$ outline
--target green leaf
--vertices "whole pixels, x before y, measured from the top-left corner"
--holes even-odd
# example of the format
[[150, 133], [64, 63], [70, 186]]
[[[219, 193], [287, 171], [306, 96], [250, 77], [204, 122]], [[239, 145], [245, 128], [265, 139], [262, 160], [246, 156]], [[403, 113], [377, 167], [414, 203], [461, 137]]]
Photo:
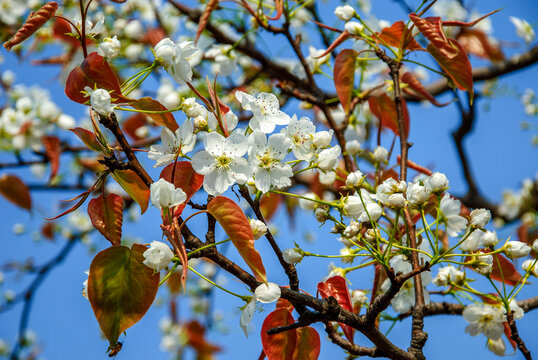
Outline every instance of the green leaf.
[[240, 207], [231, 199], [221, 196], [216, 196], [207, 206], [208, 212], [215, 217], [215, 218], [223, 228], [242, 257], [253, 272], [255, 277], [260, 281], [267, 282], [266, 272], [259, 253], [254, 247], [254, 237], [248, 220]]
[[149, 203], [150, 193], [150, 189], [146, 185], [134, 171], [130, 170], [115, 170], [111, 175], [118, 183], [127, 193], [134, 200], [138, 203], [141, 209], [141, 213], [144, 213], [147, 209]]
[[143, 245], [135, 244], [130, 248], [123, 246], [114, 246], [102, 251], [95, 256], [90, 267], [88, 282], [88, 298], [101, 329], [111, 345], [115, 345], [120, 334], [138, 322], [145, 314], [153, 302], [157, 292], [159, 283], [159, 274], [143, 264], [144, 259], [143, 254], [146, 249]]

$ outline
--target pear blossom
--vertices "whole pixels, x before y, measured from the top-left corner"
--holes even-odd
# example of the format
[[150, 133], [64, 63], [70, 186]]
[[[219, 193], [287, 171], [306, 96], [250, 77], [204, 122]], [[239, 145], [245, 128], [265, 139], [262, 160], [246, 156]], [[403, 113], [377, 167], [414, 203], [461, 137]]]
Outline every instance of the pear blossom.
[[538, 253], [538, 239], [534, 241], [532, 247], [535, 252]]
[[407, 188], [407, 184], [402, 181], [398, 182], [392, 178], [388, 178], [381, 184], [377, 187], [376, 192], [376, 199], [382, 203], [390, 206], [400, 208], [405, 205], [405, 199], [403, 193]]
[[526, 20], [511, 16], [509, 18], [511, 22], [512, 22], [516, 29], [516, 34], [521, 38], [528, 44], [532, 42], [533, 41], [535, 37], [535, 33], [533, 27]]
[[190, 118], [194, 118], [201, 115], [205, 115], [207, 112], [206, 108], [202, 105], [196, 102], [196, 98], [192, 97], [185, 99], [182, 103], [181, 108], [185, 115]]
[[[83, 283], [82, 295], [87, 299], [89, 299], [88, 296], [88, 280], [86, 277], [86, 279]], [[88, 277], [89, 275], [89, 270], [85, 271], [84, 272]]]
[[364, 177], [363, 173], [360, 171], [355, 171], [350, 173], [349, 173], [347, 177], [346, 178], [345, 185], [350, 188], [359, 186], [362, 181]]
[[272, 134], [268, 140], [266, 136], [261, 130], [255, 130], [248, 138], [249, 147], [248, 152], [248, 163], [254, 174], [254, 179], [256, 187], [264, 193], [268, 192], [272, 186], [279, 188], [291, 185], [290, 177], [294, 176], [291, 166], [282, 161], [285, 157], [292, 141], [283, 134]]
[[112, 38], [108, 37], [104, 38], [103, 42], [98, 45], [98, 53], [102, 56], [110, 59], [115, 57], [118, 55], [121, 48], [121, 42], [118, 40], [116, 35]]
[[353, 290], [351, 293], [351, 300], [354, 305], [360, 305], [368, 303], [368, 299], [364, 291], [358, 290]]
[[489, 210], [483, 209], [476, 209], [471, 212], [470, 217], [470, 224], [478, 228], [483, 229], [491, 219], [491, 214]]
[[499, 241], [499, 240], [495, 231], [487, 231], [482, 234], [482, 240], [483, 246], [488, 247], [492, 247], [496, 245]]
[[339, 145], [321, 151], [318, 155], [317, 163], [319, 168], [324, 171], [334, 170], [338, 165], [338, 159], [341, 153], [341, 149]]
[[254, 130], [260, 130], [265, 133], [270, 133], [274, 131], [276, 125], [287, 125], [290, 121], [290, 116], [279, 110], [280, 106], [278, 99], [274, 94], [268, 93], [261, 93], [256, 97], [253, 96], [241, 91], [236, 91], [235, 95], [237, 99], [241, 104], [244, 110], [252, 111], [253, 116], [248, 125]]
[[496, 340], [488, 339], [487, 344], [487, 348], [496, 355], [500, 356], [504, 356], [506, 351], [506, 346], [502, 337]]
[[[318, 205], [319, 204], [314, 201], [310, 201], [313, 200], [317, 200], [318, 198], [316, 194], [312, 192], [309, 192], [301, 196], [304, 197], [299, 199], [299, 205], [302, 209], [307, 210], [311, 210], [315, 209]], [[312, 200], [307, 200], [310, 199]]]
[[268, 229], [267, 225], [261, 221], [256, 219], [250, 219], [249, 223], [252, 231], [253, 232], [254, 240], [256, 240], [264, 236]]
[[198, 51], [191, 41], [187, 41], [177, 44], [173, 42], [170, 38], [164, 38], [154, 48], [155, 55], [166, 70], [179, 85], [192, 81], [192, 67], [187, 59]]
[[502, 311], [497, 307], [484, 304], [471, 304], [463, 309], [463, 316], [466, 321], [470, 323], [464, 331], [472, 336], [475, 336], [482, 333], [488, 337], [488, 339], [497, 340], [501, 338], [504, 332], [504, 324], [503, 326], [504, 317]]
[[445, 225], [446, 223], [446, 231], [449, 237], [456, 236], [463, 230], [467, 227], [467, 220], [463, 217], [459, 215], [461, 210], [461, 205], [460, 201], [453, 199], [447, 192], [444, 197], [441, 199], [440, 206], [441, 213], [443, 214]]
[[538, 277], [538, 265], [535, 263], [536, 259], [527, 259], [529, 260], [525, 260], [521, 265], [522, 269], [526, 272], [529, 272], [536, 277]]
[[483, 232], [479, 230], [475, 230], [464, 240], [460, 245], [461, 250], [465, 252], [473, 252], [479, 249], [483, 244]]
[[156, 161], [156, 164], [152, 167], [158, 167], [167, 165], [175, 161], [178, 157], [186, 154], [194, 149], [196, 138], [193, 132], [193, 124], [187, 118], [182, 125], [174, 133], [166, 127], [163, 127], [161, 134], [161, 139], [162, 145], [151, 145], [148, 155], [149, 158]]
[[476, 261], [479, 262], [473, 265], [475, 271], [483, 275], [488, 275], [491, 273], [493, 264], [493, 256], [482, 252], [480, 251], [476, 254], [484, 254], [482, 255], [476, 256]]
[[242, 308], [240, 319], [240, 326], [243, 330], [245, 334], [246, 337], [248, 337], [248, 327], [251, 321], [255, 311], [256, 307], [256, 298], [254, 295], [243, 309]]
[[195, 171], [204, 176], [204, 181], [203, 186], [207, 193], [211, 195], [218, 195], [223, 193], [235, 182], [242, 184], [246, 182], [252, 172], [248, 164], [247, 160], [242, 157], [248, 151], [248, 141], [246, 137], [239, 133], [235, 133], [226, 138], [216, 132], [212, 132], [205, 135], [204, 144], [205, 150], [196, 153], [192, 158], [192, 165]]
[[[515, 298], [512, 298], [509, 303], [509, 310], [513, 313], [513, 317], [515, 320], [519, 320], [523, 318], [524, 314], [524, 309], [521, 307], [519, 305]], [[506, 310], [503, 306], [502, 310], [504, 315], [505, 313], [506, 315]]]
[[101, 115], [108, 116], [112, 113], [115, 106], [111, 104], [112, 100], [110, 93], [104, 89], [98, 89], [94, 90], [87, 86], [85, 90], [88, 94], [85, 96], [90, 96], [90, 101], [92, 109], [96, 112]]
[[150, 244], [150, 248], [146, 250], [143, 254], [144, 258], [143, 264], [152, 269], [158, 272], [166, 268], [174, 256], [174, 254], [168, 245], [162, 242], [154, 241]]
[[387, 162], [388, 158], [388, 150], [385, 148], [381, 146], [377, 146], [373, 153], [373, 156], [375, 160], [375, 161], [380, 163], [383, 162]]
[[462, 282], [465, 278], [465, 274], [461, 271], [450, 265], [439, 269], [437, 276], [431, 281], [437, 286], [446, 286], [450, 283], [454, 283], [458, 284]]
[[[238, 123], [238, 119], [236, 115], [231, 111], [229, 111], [225, 114], [221, 114], [222, 118], [222, 126], [226, 127], [228, 132], [232, 132], [236, 127]], [[207, 115], [207, 125], [210, 130], [215, 131], [221, 130], [216, 117], [213, 113], [209, 112]]]
[[313, 46], [309, 46], [309, 54], [306, 59], [306, 61], [312, 73], [319, 73], [321, 65], [328, 63], [330, 59], [331, 55], [332, 54], [328, 53], [323, 56], [320, 56], [327, 52], [323, 49], [317, 49]]
[[151, 184], [150, 191], [150, 197], [152, 204], [160, 210], [164, 208], [169, 208], [180, 204], [185, 202], [187, 197], [184, 191], [180, 188], [175, 188], [174, 184], [171, 183], [162, 178], [157, 181]]
[[351, 220], [349, 225], [345, 227], [344, 233], [343, 233], [345, 237], [350, 238], [354, 237], [359, 233], [360, 229], [360, 223], [356, 221], [352, 220]]
[[303, 258], [303, 255], [298, 249], [292, 248], [288, 249], [284, 249], [282, 253], [284, 261], [285, 261], [290, 264], [295, 264], [301, 262]]
[[316, 148], [321, 149], [325, 148], [329, 146], [334, 132], [331, 128], [329, 131], [320, 131], [315, 133], [313, 137], [313, 143]]
[[430, 194], [429, 188], [418, 183], [409, 183], [408, 187], [407, 185], [406, 195], [408, 202], [412, 205], [419, 206], [423, 204], [428, 201]]
[[360, 152], [361, 148], [360, 142], [356, 140], [346, 141], [346, 150], [349, 155], [354, 156], [358, 154]]
[[298, 120], [295, 114], [293, 115], [288, 126], [280, 131], [282, 133], [292, 140], [291, 147], [294, 155], [298, 160], [311, 161], [315, 155], [313, 149], [313, 138], [316, 128], [310, 119], [306, 117], [303, 117]]
[[337, 6], [334, 12], [334, 13], [340, 20], [345, 21], [349, 21], [355, 14], [355, 9], [352, 7], [348, 5], [343, 5], [345, 6]]
[[360, 196], [356, 194], [351, 196], [348, 196], [344, 204], [344, 214], [349, 217], [358, 218], [358, 220], [362, 222], [367, 221], [377, 221], [382, 214], [382, 209], [380, 205], [375, 202], [372, 195], [365, 189], [360, 189]]
[[319, 180], [321, 184], [328, 186], [330, 186], [335, 182], [336, 178], [336, 174], [334, 171], [322, 172], [324, 171], [319, 171]]
[[255, 294], [256, 300], [262, 303], [271, 303], [276, 301], [280, 298], [281, 294], [280, 287], [274, 283], [270, 282], [266, 284], [264, 282], [255, 289]]
[[445, 174], [443, 174], [439, 172], [435, 172], [435, 173], [428, 177], [424, 180], [424, 185], [431, 190], [429, 192], [436, 193], [445, 191], [448, 187], [448, 180]]
[[355, 21], [347, 21], [344, 27], [344, 29], [353, 35], [360, 35], [362, 32], [364, 28], [364, 25], [359, 22]]
[[526, 256], [530, 253], [531, 249], [531, 247], [525, 243], [518, 241], [508, 241], [504, 246], [504, 252], [508, 257], [513, 258], [520, 258]]

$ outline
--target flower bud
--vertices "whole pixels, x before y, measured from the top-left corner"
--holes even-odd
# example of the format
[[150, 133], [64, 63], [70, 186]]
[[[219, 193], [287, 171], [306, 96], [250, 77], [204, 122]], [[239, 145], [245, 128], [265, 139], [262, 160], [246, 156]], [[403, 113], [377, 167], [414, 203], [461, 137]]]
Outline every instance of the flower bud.
[[268, 228], [267, 228], [266, 224], [259, 220], [254, 219], [250, 219], [249, 223], [253, 233], [254, 239], [255, 241], [263, 236], [264, 236], [267, 231]]
[[345, 6], [337, 6], [334, 12], [334, 13], [340, 20], [348, 22], [355, 14], [355, 12], [354, 8], [348, 5], [343, 5]]
[[315, 217], [318, 222], [323, 223], [328, 219], [328, 209], [327, 209], [324, 207], [317, 207], [315, 211]]
[[313, 139], [314, 146], [319, 149], [325, 148], [329, 146], [333, 135], [333, 131], [332, 129], [328, 131], [321, 131], [314, 134]]
[[531, 249], [531, 247], [524, 243], [519, 241], [509, 241], [505, 244], [504, 249], [504, 251], [507, 256], [511, 258], [520, 258], [528, 255]]
[[405, 203], [405, 199], [402, 193], [396, 193], [389, 196], [387, 204], [392, 207], [399, 208], [400, 208], [404, 207]]
[[353, 290], [351, 296], [351, 300], [354, 306], [355, 305], [359, 305], [366, 304], [368, 301], [368, 299], [366, 295], [363, 291], [359, 290]]
[[121, 46], [121, 44], [116, 35], [113, 38], [107, 37], [103, 40], [103, 42], [98, 45], [98, 53], [102, 56], [110, 59], [116, 57], [119, 53]]
[[287, 263], [292, 264], [300, 263], [302, 261], [303, 257], [303, 256], [299, 249], [293, 248], [289, 248], [291, 249], [287, 249], [283, 250], [283, 258]]
[[428, 188], [417, 183], [410, 183], [407, 189], [406, 196], [407, 194], [407, 200], [413, 205], [419, 206], [425, 203], [429, 199], [430, 193]]
[[349, 174], [348, 175], [345, 182], [345, 185], [350, 188], [359, 186], [362, 181], [364, 177], [363, 173], [360, 171], [356, 171]]
[[353, 35], [360, 35], [362, 32], [364, 28], [364, 26], [360, 23], [356, 21], [347, 21], [344, 27], [346, 31]]
[[170, 183], [162, 178], [150, 185], [150, 197], [152, 204], [160, 210], [163, 208], [169, 208], [180, 204], [185, 202], [187, 197], [184, 191], [180, 188], [176, 189], [174, 184]]
[[[483, 275], [487, 275], [491, 273], [493, 264], [493, 256], [491, 255], [485, 254], [483, 255], [475, 257], [478, 262], [478, 263], [474, 265], [475, 271]], [[479, 251], [478, 254], [483, 254], [483, 253]]]
[[439, 172], [436, 172], [424, 180], [424, 184], [429, 188], [432, 193], [442, 192], [448, 188], [448, 180], [445, 174], [443, 174]]
[[279, 286], [274, 283], [270, 282], [266, 284], [264, 283], [258, 286], [255, 290], [255, 294], [256, 300], [262, 303], [271, 303], [277, 301], [281, 296], [281, 291]]
[[476, 209], [471, 212], [470, 217], [470, 224], [474, 226], [481, 229], [484, 228], [491, 219], [491, 214], [489, 210], [483, 209]]
[[88, 86], [84, 88], [90, 97], [90, 101], [92, 109], [100, 115], [109, 116], [112, 112], [115, 106], [113, 106], [111, 102], [112, 100], [110, 94], [107, 90], [103, 89], [99, 89], [93, 90]]
[[359, 142], [356, 140], [351, 140], [353, 141], [348, 141], [346, 144], [346, 150], [349, 155], [354, 156], [358, 154], [361, 150], [361, 146]]
[[499, 241], [499, 240], [495, 231], [486, 231], [482, 236], [482, 242], [484, 246], [488, 247], [492, 247], [496, 245]]
[[387, 162], [388, 158], [388, 151], [386, 148], [379, 146], [374, 150], [373, 155], [373, 156], [376, 162], [383, 163]]
[[144, 258], [143, 264], [153, 269], [158, 272], [166, 268], [174, 256], [172, 250], [164, 243], [158, 241], [154, 241], [150, 244], [150, 248], [146, 250], [143, 254]]
[[[525, 272], [529, 272], [536, 277], [538, 277], [538, 264], [535, 263], [536, 259], [528, 259], [523, 262], [521, 266], [522, 268]], [[531, 268], [532, 266], [532, 270]]]

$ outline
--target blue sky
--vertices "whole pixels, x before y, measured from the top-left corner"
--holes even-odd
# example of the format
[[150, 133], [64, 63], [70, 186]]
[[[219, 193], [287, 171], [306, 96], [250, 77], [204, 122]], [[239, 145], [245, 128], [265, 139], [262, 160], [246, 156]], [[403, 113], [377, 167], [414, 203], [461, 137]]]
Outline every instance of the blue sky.
[[[470, 155], [472, 168], [481, 190], [493, 201], [499, 201], [504, 188], [518, 189], [523, 178], [534, 177], [537, 171], [538, 149], [531, 144], [532, 132], [521, 131], [521, 121], [536, 121], [526, 117], [518, 97], [511, 94], [531, 88], [538, 92], [536, 67], [504, 77], [501, 82], [508, 95], [478, 101], [478, 121], [472, 134], [466, 139], [465, 146]], [[93, 256], [83, 245], [77, 244], [67, 260], [51, 272], [36, 296], [32, 310], [29, 328], [36, 332], [43, 350], [42, 357], [49, 359], [91, 359], [104, 358], [107, 342], [99, 338], [98, 326], [87, 300], [81, 296], [82, 283]], [[452, 194], [462, 194], [466, 189], [463, 175], [458, 165], [457, 154], [450, 135], [459, 125], [459, 118], [456, 107], [452, 105], [442, 109], [410, 105], [411, 127], [410, 139], [414, 144], [410, 151], [410, 159], [447, 174], [450, 180]], [[54, 191], [34, 193], [35, 207], [43, 211], [29, 214], [0, 199], [0, 227], [3, 231], [0, 264], [32, 257], [37, 265], [44, 263], [58, 252], [63, 243], [33, 242], [29, 234], [41, 225], [43, 217], [53, 215], [55, 201], [76, 195]], [[493, 357], [485, 348], [485, 336], [473, 338], [463, 333], [466, 323], [460, 316], [440, 316], [426, 319], [426, 329], [430, 335], [424, 351], [429, 359], [450, 359], [454, 357], [484, 359]], [[261, 350], [259, 334], [263, 320], [273, 306], [267, 305], [263, 313], [257, 313], [253, 319], [256, 329], [247, 340], [238, 325], [240, 301], [215, 289], [214, 305], [223, 312], [229, 333], [210, 332], [208, 339], [222, 345], [225, 350], [219, 358], [225, 359], [242, 358], [246, 359], [257, 358]], [[118, 358], [129, 359], [168, 359], [169, 355], [158, 350], [161, 336], [158, 326], [159, 319], [167, 314], [167, 307], [154, 304], [142, 321], [127, 331], [124, 347]], [[335, 253], [339, 250], [339, 243], [328, 232], [326, 228], [320, 230], [310, 217], [297, 215], [295, 228], [287, 230], [287, 214], [279, 213], [274, 223], [283, 224], [276, 241], [284, 248], [293, 247], [293, 241], [299, 242], [309, 251]], [[503, 11], [493, 17], [496, 37], [519, 46], [507, 50], [508, 55], [525, 50], [507, 17], [511, 15], [525, 18], [535, 26], [538, 22], [538, 4], [532, 0], [507, 2], [498, 0], [476, 2], [482, 14], [504, 6]], [[49, 89], [55, 102], [78, 119], [81, 107], [73, 104], [65, 97], [62, 87], [54, 81], [55, 71], [48, 67], [29, 67], [28, 62], [20, 63], [2, 48], [5, 63], [0, 65], [0, 70], [11, 69], [17, 74], [17, 82], [28, 84], [36, 83]], [[143, 239], [143, 243], [161, 238], [158, 225], [159, 217], [156, 208], [149, 208], [143, 223], [124, 225], [124, 235]], [[317, 282], [326, 275], [328, 262], [308, 259], [298, 266], [302, 289], [314, 294]], [[538, 344], [535, 340], [538, 311], [527, 314], [518, 323], [521, 335], [531, 352], [538, 353]], [[255, 245], [264, 256], [264, 262], [272, 281], [285, 285], [286, 277], [263, 239]], [[8, 312], [0, 314], [0, 338], [13, 342], [21, 310], [20, 305]], [[373, 2], [373, 14], [393, 22], [405, 16], [394, 1]], [[407, 348], [409, 342], [410, 326], [409, 320], [395, 325], [389, 337], [398, 345]], [[320, 359], [343, 358], [343, 352], [326, 340], [321, 326], [315, 326], [322, 338], [322, 351]], [[32, 274], [15, 279], [6, 272], [6, 282], [0, 286], [0, 293], [7, 289], [22, 290], [33, 279]], [[354, 274], [349, 278], [354, 288], [368, 288], [373, 278], [370, 270]], [[25, 235], [17, 236], [10, 231], [14, 223], [27, 223], [28, 230]], [[521, 292], [520, 299], [537, 295], [536, 287], [531, 285]], [[228, 284], [232, 290], [246, 294], [245, 287], [230, 278]], [[180, 318], [188, 318], [188, 300], [180, 300]], [[96, 234], [93, 238], [96, 248], [103, 249], [109, 244]], [[303, 241], [306, 233], [314, 234], [314, 240], [310, 244]], [[232, 247], [226, 253], [233, 259], [241, 261]], [[501, 237], [515, 236], [513, 229], [500, 232]], [[358, 335], [356, 343], [368, 345], [368, 341]], [[13, 158], [0, 152], [0, 161]], [[485, 65], [484, 61], [475, 61], [476, 66]], [[163, 299], [167, 292], [160, 292], [158, 298]], [[445, 94], [440, 100], [445, 101], [451, 98]], [[514, 358], [523, 358], [518, 353]], [[390, 141], [388, 135], [383, 141]]]

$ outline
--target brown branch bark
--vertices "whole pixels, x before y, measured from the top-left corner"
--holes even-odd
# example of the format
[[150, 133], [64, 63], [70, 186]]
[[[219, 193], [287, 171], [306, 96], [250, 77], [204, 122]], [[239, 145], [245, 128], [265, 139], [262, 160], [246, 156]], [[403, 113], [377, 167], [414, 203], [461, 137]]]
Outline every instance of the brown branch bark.
[[511, 332], [511, 339], [517, 344], [518, 348], [524, 356], [526, 360], [532, 360], [532, 357], [530, 352], [526, 346], [524, 341], [523, 341], [519, 335], [516, 323], [515, 322], [513, 315], [514, 311], [509, 311], [506, 315], [507, 319]]

